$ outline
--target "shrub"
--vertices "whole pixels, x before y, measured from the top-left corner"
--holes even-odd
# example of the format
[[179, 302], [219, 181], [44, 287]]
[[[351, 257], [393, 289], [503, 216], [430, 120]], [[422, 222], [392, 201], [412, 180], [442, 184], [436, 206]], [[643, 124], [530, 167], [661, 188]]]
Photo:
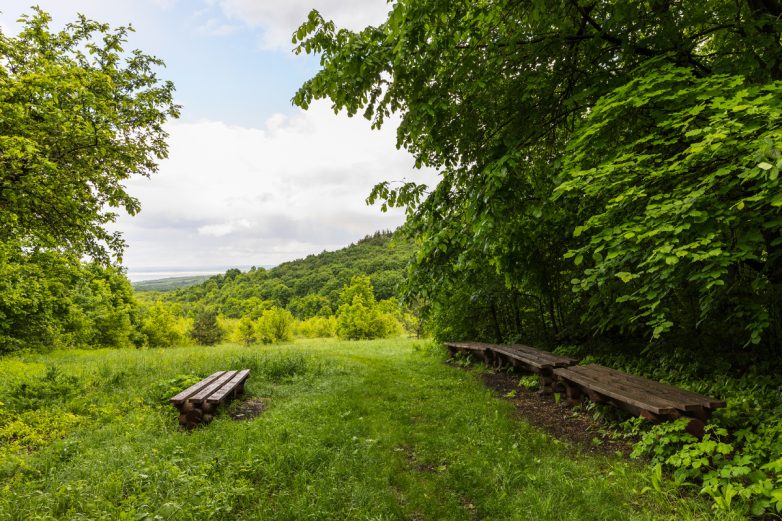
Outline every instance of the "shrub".
[[263, 313], [256, 323], [256, 330], [258, 338], [264, 343], [272, 343], [280, 341], [290, 341], [293, 337], [293, 329], [294, 319], [292, 315], [289, 311], [278, 307], [274, 307], [263, 312]]
[[298, 321], [295, 325], [295, 330], [297, 334], [306, 338], [328, 338], [336, 336], [337, 322], [336, 317], [332, 316], [325, 317], [321, 316], [315, 316], [303, 321]]
[[141, 322], [141, 331], [146, 338], [147, 345], [151, 347], [169, 347], [186, 343], [188, 339], [188, 331], [191, 326], [191, 321], [182, 316], [178, 306], [158, 301], [143, 310]]
[[236, 340], [246, 345], [250, 345], [256, 343], [258, 339], [255, 323], [251, 316], [244, 316], [238, 323], [236, 330]]

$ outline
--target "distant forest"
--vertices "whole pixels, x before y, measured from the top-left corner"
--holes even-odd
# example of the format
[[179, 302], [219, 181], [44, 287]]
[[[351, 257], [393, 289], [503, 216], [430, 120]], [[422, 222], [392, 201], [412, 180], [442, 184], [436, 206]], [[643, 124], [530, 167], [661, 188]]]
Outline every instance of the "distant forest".
[[271, 301], [272, 305], [288, 309], [298, 318], [306, 319], [316, 314], [324, 304], [334, 310], [338, 307], [341, 289], [351, 281], [352, 276], [360, 274], [369, 276], [376, 300], [385, 300], [396, 296], [398, 288], [405, 278], [407, 264], [413, 253], [413, 245], [405, 239], [395, 239], [391, 231], [380, 231], [342, 249], [336, 251], [310, 255], [305, 258], [284, 263], [271, 269], [253, 268], [246, 272], [232, 269], [223, 274], [210, 277], [203, 283], [159, 296], [164, 300], [181, 304], [185, 307], [207, 307], [229, 318], [240, 318], [261, 301]]

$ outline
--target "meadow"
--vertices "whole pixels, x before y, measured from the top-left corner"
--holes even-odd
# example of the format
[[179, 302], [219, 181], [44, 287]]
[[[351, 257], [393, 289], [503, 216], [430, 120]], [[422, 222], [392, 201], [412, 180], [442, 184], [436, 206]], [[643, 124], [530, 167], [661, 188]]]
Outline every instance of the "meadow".
[[[160, 349], [63, 350], [44, 354], [17, 354], [0, 359], [0, 519], [336, 519], [410, 519], [414, 520], [527, 519], [712, 519], [711, 505], [695, 496], [683, 496], [665, 482], [651, 484], [647, 466], [615, 456], [586, 454], [524, 422], [510, 404], [482, 385], [479, 366], [466, 369], [445, 363], [445, 353], [432, 343], [399, 338], [370, 341], [307, 340], [270, 346], [227, 345]], [[251, 368], [246, 398], [263, 402], [264, 412], [251, 419], [236, 420], [229, 414], [244, 402], [238, 399], [211, 424], [188, 433], [178, 428], [176, 411], [165, 400], [194, 381], [219, 369]]]

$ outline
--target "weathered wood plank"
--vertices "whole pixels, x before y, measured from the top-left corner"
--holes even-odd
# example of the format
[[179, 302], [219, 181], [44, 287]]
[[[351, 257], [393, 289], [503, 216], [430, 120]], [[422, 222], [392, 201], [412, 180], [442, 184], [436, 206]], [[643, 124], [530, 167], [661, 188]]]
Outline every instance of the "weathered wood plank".
[[218, 403], [224, 400], [226, 396], [239, 386], [249, 377], [250, 371], [249, 369], [244, 369], [235, 374], [233, 378], [216, 391], [206, 399], [207, 403], [213, 404]]
[[558, 366], [565, 367], [576, 364], [577, 360], [572, 358], [554, 354], [549, 352], [540, 350], [523, 344], [512, 344], [508, 347], [524, 352], [528, 354], [553, 363]]
[[649, 392], [667, 398], [676, 403], [681, 405], [681, 410], [690, 411], [696, 411], [702, 408], [714, 409], [726, 406], [726, 402], [667, 384], [634, 375], [629, 374], [610, 368], [593, 364], [589, 364], [582, 367], [609, 380], [613, 379], [628, 383], [645, 392]]
[[558, 368], [553, 370], [554, 375], [578, 385], [587, 390], [591, 390], [620, 402], [626, 403], [658, 415], [668, 415], [677, 413], [678, 408], [667, 399], [643, 392], [628, 384], [615, 381], [609, 382], [598, 379], [593, 372], [582, 370], [580, 365], [568, 368]]
[[171, 403], [178, 406], [184, 404], [188, 398], [195, 394], [211, 383], [223, 374], [224, 374], [224, 371], [218, 371], [197, 383], [179, 393], [170, 399]]
[[575, 364], [577, 361], [571, 358], [563, 357], [540, 351], [532, 350], [521, 350], [515, 349], [515, 346], [497, 346], [492, 348], [494, 351], [506, 353], [519, 359], [523, 360], [528, 364], [537, 366], [541, 368], [546, 367], [567, 367]]
[[211, 395], [234, 377], [237, 371], [226, 371], [226, 372], [196, 394], [189, 398], [189, 400], [198, 403], [203, 402]]

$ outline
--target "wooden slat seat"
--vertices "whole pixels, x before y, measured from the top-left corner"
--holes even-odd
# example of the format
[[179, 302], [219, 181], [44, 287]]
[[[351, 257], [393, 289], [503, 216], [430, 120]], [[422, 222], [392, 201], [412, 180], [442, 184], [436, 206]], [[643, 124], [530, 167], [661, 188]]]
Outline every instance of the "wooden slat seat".
[[224, 371], [218, 371], [201, 381], [191, 386], [170, 399], [171, 403], [177, 406], [183, 404], [187, 399], [203, 389], [224, 373]]
[[226, 371], [218, 378], [194, 395], [189, 398], [189, 401], [196, 403], [200, 403], [206, 400], [206, 398], [214, 393], [230, 381], [236, 373], [236, 371]]
[[525, 345], [521, 344], [503, 345], [472, 342], [449, 342], [445, 344], [453, 355], [458, 351], [477, 354], [488, 364], [492, 364], [498, 367], [508, 365], [538, 374], [540, 378], [541, 392], [546, 393], [551, 393], [553, 380], [552, 373], [553, 368], [571, 366], [578, 362], [574, 359], [560, 356]]
[[691, 419], [688, 430], [697, 436], [702, 436], [704, 424], [715, 408], [724, 407], [725, 402], [666, 384], [633, 375], [595, 364], [554, 369], [553, 373], [555, 378], [564, 385], [570, 402], [578, 400], [583, 393], [595, 402], [608, 402], [651, 420], [673, 419], [685, 416]]
[[449, 350], [453, 354], [460, 352], [464, 354], [471, 354], [479, 356], [485, 363], [491, 363], [490, 354], [487, 352], [491, 344], [472, 342], [448, 342], [444, 344]]
[[229, 393], [231, 393], [249, 377], [250, 369], [245, 369], [235, 373], [235, 375], [224, 385], [206, 399], [208, 403], [219, 403], [225, 399]]
[[249, 368], [238, 371], [218, 371], [201, 381], [179, 393], [170, 399], [171, 403], [180, 411], [179, 424], [191, 429], [201, 423], [209, 423], [212, 419], [216, 408], [230, 397], [244, 393], [244, 384], [250, 373]]
[[490, 347], [493, 353], [502, 355], [522, 363], [531, 369], [538, 370], [550, 370], [559, 367], [566, 367], [576, 364], [576, 360], [568, 357], [564, 357], [519, 344], [511, 345], [499, 345]]

